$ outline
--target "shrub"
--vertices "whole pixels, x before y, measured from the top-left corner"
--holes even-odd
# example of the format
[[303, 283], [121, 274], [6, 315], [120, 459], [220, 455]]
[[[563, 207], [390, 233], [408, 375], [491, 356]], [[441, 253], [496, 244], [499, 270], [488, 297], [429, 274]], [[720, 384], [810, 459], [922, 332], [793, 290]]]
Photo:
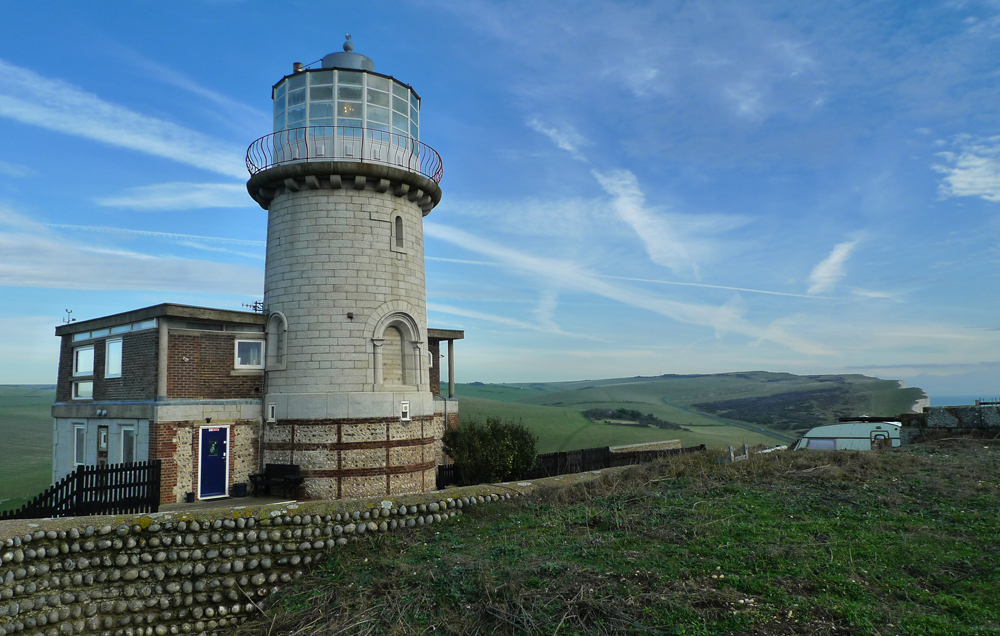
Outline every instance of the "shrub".
[[487, 418], [485, 424], [472, 417], [462, 422], [459, 428], [446, 430], [443, 440], [446, 453], [454, 460], [463, 484], [492, 483], [519, 478], [534, 466], [537, 438], [520, 420], [503, 420], [492, 416]]

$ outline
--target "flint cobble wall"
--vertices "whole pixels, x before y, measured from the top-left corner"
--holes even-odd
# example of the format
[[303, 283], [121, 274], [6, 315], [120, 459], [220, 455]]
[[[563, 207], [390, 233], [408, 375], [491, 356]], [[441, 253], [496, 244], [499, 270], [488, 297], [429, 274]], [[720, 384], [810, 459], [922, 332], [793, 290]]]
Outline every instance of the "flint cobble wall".
[[0, 636], [23, 633], [44, 636], [91, 634], [103, 636], [158, 636], [223, 632], [255, 615], [259, 602], [302, 575], [329, 551], [367, 534], [396, 531], [444, 522], [471, 506], [510, 498], [518, 492], [499, 486], [478, 488], [476, 492], [446, 497], [437, 492], [397, 501], [303, 503], [277, 507], [222, 509], [200, 513], [165, 513], [127, 518], [93, 517], [1, 523], [0, 536], [4, 538], [0, 569]]

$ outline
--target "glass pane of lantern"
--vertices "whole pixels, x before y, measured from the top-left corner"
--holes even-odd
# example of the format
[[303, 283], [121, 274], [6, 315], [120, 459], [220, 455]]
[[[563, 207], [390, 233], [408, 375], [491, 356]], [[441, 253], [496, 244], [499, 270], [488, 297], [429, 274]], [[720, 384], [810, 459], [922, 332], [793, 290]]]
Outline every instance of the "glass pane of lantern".
[[346, 86], [338, 86], [338, 99], [340, 99], [360, 102], [362, 99], [362, 90], [360, 87]]
[[327, 101], [333, 99], [333, 86], [324, 86], [322, 87], [314, 87], [310, 88], [310, 101]]
[[376, 122], [385, 124], [389, 124], [389, 111], [387, 108], [383, 108], [376, 106], [369, 105], [367, 115], [369, 122]]
[[346, 102], [338, 102], [338, 108], [337, 113], [339, 117], [361, 118], [362, 112], [361, 104]]
[[368, 103], [380, 106], [387, 107], [389, 106], [389, 94], [387, 93], [380, 92], [369, 89], [367, 92], [367, 99]]
[[333, 71], [320, 71], [309, 73], [310, 77], [310, 86], [325, 85], [329, 85], [333, 83]]
[[354, 71], [339, 71], [338, 82], [339, 85], [345, 85], [362, 86], [362, 73]]

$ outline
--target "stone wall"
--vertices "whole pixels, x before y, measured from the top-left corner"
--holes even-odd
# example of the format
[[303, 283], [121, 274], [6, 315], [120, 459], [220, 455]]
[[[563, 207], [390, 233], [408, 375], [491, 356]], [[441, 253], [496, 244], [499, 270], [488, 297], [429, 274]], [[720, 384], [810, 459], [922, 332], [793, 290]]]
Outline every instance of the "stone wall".
[[978, 406], [970, 405], [963, 406], [929, 407], [925, 409], [925, 426], [932, 428], [969, 428], [973, 429], [988, 428], [1000, 428], [1000, 406], [993, 405], [985, 406]]
[[323, 419], [283, 420], [265, 425], [261, 446], [264, 464], [298, 464], [305, 479], [304, 497], [314, 499], [336, 499], [432, 491], [436, 486], [436, 466], [441, 455], [444, 415], [431, 416], [417, 416], [408, 421], [400, 421], [398, 417], [351, 419]]
[[158, 514], [130, 517], [90, 517], [48, 520], [0, 522], [0, 540], [4, 540], [0, 562], [0, 636], [19, 633], [45, 635], [96, 634], [103, 636], [142, 636], [209, 633], [235, 626], [253, 616], [260, 601], [301, 575], [313, 564], [322, 562], [327, 552], [365, 534], [396, 531], [445, 522], [470, 506], [509, 498], [519, 492], [500, 485], [451, 490], [449, 498], [440, 493], [379, 501], [324, 502]]
[[944, 432], [972, 434], [989, 432], [993, 434], [1000, 431], [1000, 406], [996, 405], [977, 406], [973, 405], [957, 406], [925, 407], [921, 413], [899, 415], [903, 426], [900, 432], [901, 442], [905, 444], [911, 443], [922, 435]]

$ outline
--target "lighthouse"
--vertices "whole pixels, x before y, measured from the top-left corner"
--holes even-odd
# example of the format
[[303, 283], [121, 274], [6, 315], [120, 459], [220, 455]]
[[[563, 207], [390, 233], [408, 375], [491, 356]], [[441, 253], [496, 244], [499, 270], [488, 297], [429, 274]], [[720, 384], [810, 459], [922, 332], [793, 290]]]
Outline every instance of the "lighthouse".
[[428, 334], [422, 220], [440, 201], [443, 169], [439, 154], [420, 140], [421, 97], [412, 86], [376, 70], [372, 59], [354, 52], [349, 35], [342, 51], [327, 55], [315, 69], [298, 64], [272, 87], [274, 131], [254, 142], [247, 151], [248, 193], [268, 214], [264, 301], [266, 326], [261, 464], [298, 464], [307, 498], [349, 498], [434, 490], [437, 461], [449, 412], [431, 392], [431, 382], [436, 376], [437, 341]]

